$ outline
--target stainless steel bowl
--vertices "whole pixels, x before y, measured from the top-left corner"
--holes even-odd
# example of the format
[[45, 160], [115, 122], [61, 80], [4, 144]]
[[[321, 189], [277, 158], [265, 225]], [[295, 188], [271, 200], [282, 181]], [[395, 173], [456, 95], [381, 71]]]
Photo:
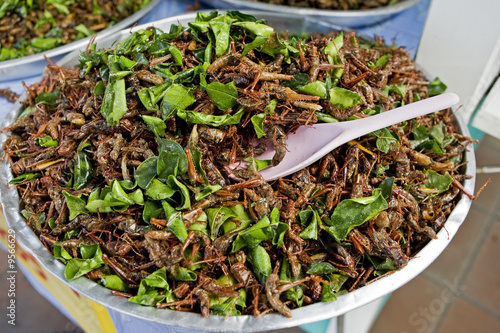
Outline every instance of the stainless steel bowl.
[[[386, 277], [354, 291], [338, 297], [337, 301], [329, 303], [317, 303], [292, 310], [293, 318], [287, 318], [278, 314], [268, 314], [258, 318], [251, 316], [230, 317], [226, 319], [221, 316], [211, 316], [203, 319], [200, 314], [175, 311], [142, 306], [129, 302], [124, 298], [111, 295], [110, 290], [84, 277], [67, 282], [64, 277], [65, 266], [51, 255], [32, 231], [20, 214], [19, 200], [17, 190], [6, 183], [13, 178], [8, 160], [3, 158], [0, 162], [0, 199], [8, 225], [16, 232], [16, 239], [22, 247], [28, 251], [53, 275], [80, 294], [89, 298], [111, 309], [142, 319], [181, 328], [217, 332], [248, 332], [265, 331], [295, 326], [322, 320], [341, 315], [387, 295], [410, 281], [430, 265], [448, 245], [467, 215], [472, 201], [463, 194], [446, 222], [446, 231], [444, 227], [438, 234], [438, 239], [431, 240], [406, 267]], [[257, 12], [248, 13], [268, 20], [269, 24], [279, 30], [289, 29], [292, 33], [313, 32], [325, 32], [339, 28], [312, 19], [294, 15]], [[152, 25], [167, 31], [170, 25], [179, 22], [185, 26], [195, 19], [195, 12], [154, 22], [134, 28], [137, 29]], [[474, 176], [464, 182], [464, 188], [470, 193], [474, 193], [475, 175], [476, 171], [474, 151], [467, 151], [464, 159], [468, 162], [464, 167], [464, 173]], [[122, 39], [130, 33], [128, 29], [110, 37], [98, 39], [98, 49], [109, 46], [117, 39]], [[22, 109], [22, 105], [18, 101], [1, 124], [2, 128], [11, 124]], [[79, 52], [75, 51], [64, 58], [58, 64], [65, 67], [76, 65]], [[458, 125], [462, 134], [469, 135], [466, 124], [457, 116]], [[7, 132], [0, 134], [0, 146], [7, 139]]]
[[[59, 47], [40, 53], [24, 57], [0, 62], [0, 82], [35, 76], [41, 74], [43, 70], [48, 64], [46, 57], [55, 62], [59, 60], [65, 55], [72, 51], [79, 49], [83, 51], [88, 44], [91, 36]], [[147, 6], [114, 25], [100, 31], [97, 35], [101, 38], [108, 36], [112, 36], [123, 29], [132, 25], [138, 21], [153, 9], [161, 0], [152, 0]]]
[[234, 9], [257, 10], [276, 12], [285, 14], [311, 16], [338, 25], [355, 28], [372, 25], [385, 20], [417, 4], [421, 0], [406, 0], [393, 5], [373, 9], [361, 10], [329, 10], [314, 8], [295, 7], [282, 5], [277, 5], [248, 0], [202, 0], [200, 1], [212, 7], [222, 9]]

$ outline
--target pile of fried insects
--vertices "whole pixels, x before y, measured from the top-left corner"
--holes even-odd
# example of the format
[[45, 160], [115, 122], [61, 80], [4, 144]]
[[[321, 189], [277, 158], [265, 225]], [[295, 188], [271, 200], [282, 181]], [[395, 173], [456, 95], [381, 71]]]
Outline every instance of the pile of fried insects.
[[[325, 35], [278, 34], [262, 20], [240, 12], [200, 13], [188, 26], [172, 25], [168, 32], [152, 27], [135, 31], [111, 48], [97, 51], [94, 44], [78, 56], [79, 68], [72, 69], [49, 65], [44, 80], [29, 87], [23, 111], [11, 126], [3, 150], [10, 160], [20, 198], [21, 214], [49, 251], [66, 265], [65, 276], [69, 281], [84, 275], [132, 302], [148, 306], [226, 316], [278, 312], [290, 318], [292, 309], [313, 303], [334, 301], [337, 296], [368, 284], [405, 266], [413, 255], [437, 234], [456, 203], [464, 175], [459, 172], [466, 147], [474, 140], [457, 133], [450, 109], [385, 128], [339, 147], [314, 164], [287, 177], [267, 183], [257, 171], [280, 162], [286, 152], [286, 135], [301, 126], [363, 118], [440, 93], [447, 87], [437, 79], [429, 83], [404, 49], [385, 45], [382, 40], [362, 41], [352, 33], [333, 32]], [[276, 152], [272, 160], [258, 159], [266, 144], [254, 144], [257, 138], [271, 141]], [[247, 168], [231, 167], [245, 161]]]
[[298, 7], [313, 8], [325, 9], [334, 10], [360, 10], [371, 9], [394, 5], [405, 0], [251, 0], [277, 5], [282, 5]]
[[49, 50], [59, 46], [69, 44], [76, 40], [91, 36], [124, 19], [149, 4], [150, 0], [26, 0], [0, 0], [0, 61], [8, 60], [22, 57]]

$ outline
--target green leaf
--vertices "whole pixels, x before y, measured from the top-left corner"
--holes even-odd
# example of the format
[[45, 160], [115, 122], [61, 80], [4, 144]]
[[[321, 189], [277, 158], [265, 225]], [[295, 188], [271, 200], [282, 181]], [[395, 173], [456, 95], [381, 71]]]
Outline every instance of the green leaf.
[[[221, 56], [228, 50], [229, 46], [230, 35], [230, 31], [231, 25], [227, 23], [223, 23], [217, 30], [219, 30], [215, 33], [216, 37], [216, 41], [215, 42], [216, 46], [215, 48], [216, 56], [220, 57]], [[213, 30], [216, 30], [214, 24], [210, 23], [210, 27], [211, 26]]]
[[268, 227], [270, 226], [270, 221], [268, 216], [265, 216], [255, 224], [246, 230], [241, 231], [238, 235], [233, 243], [231, 252], [234, 253], [244, 247], [254, 247], [258, 245], [261, 241], [266, 240], [272, 239], [274, 235], [272, 229]]
[[386, 85], [382, 91], [382, 93], [386, 95], [387, 97], [392, 92], [400, 95], [403, 100], [404, 100], [405, 94], [406, 96], [407, 86], [405, 85]]
[[102, 80], [98, 82], [94, 88], [94, 95], [98, 96], [103, 94], [105, 92], [105, 88], [104, 81], [103, 82]]
[[266, 118], [266, 114], [264, 113], [259, 113], [261, 114], [257, 114], [251, 117], [251, 121], [252, 123], [258, 139], [259, 138], [266, 136], [266, 134], [263, 127], [264, 127], [264, 122]]
[[226, 15], [238, 22], [251, 22], [262, 23], [262, 24], [266, 23], [266, 20], [260, 19], [259, 21], [254, 15], [243, 13], [237, 10], [233, 10], [235, 11], [227, 11]]
[[382, 67], [388, 62], [389, 58], [389, 56], [387, 55], [381, 55], [383, 56], [379, 57], [375, 63], [369, 62], [368, 61], [368, 66], [372, 69], [374, 69], [378, 67]]
[[157, 179], [153, 179], [148, 187], [145, 194], [153, 200], [163, 200], [171, 197], [177, 192], [173, 189], [172, 189], [168, 186]]
[[420, 125], [412, 132], [413, 138], [413, 140], [410, 140], [410, 147], [413, 149], [417, 148], [421, 143], [430, 139], [429, 136], [428, 131], [426, 127], [422, 125]]
[[[167, 228], [178, 238], [180, 242], [184, 243], [188, 236], [188, 234], [184, 223], [182, 218], [182, 214], [179, 212], [169, 216], [167, 223]], [[169, 204], [165, 202], [167, 201], [163, 201], [163, 204]]]
[[221, 227], [228, 219], [233, 218], [237, 216], [231, 208], [231, 207], [222, 206], [217, 208], [207, 208], [204, 212], [207, 214], [208, 222], [210, 229], [210, 239], [215, 240], [219, 235], [219, 231]]
[[[284, 258], [282, 262], [282, 266], [280, 272], [280, 281], [293, 282], [297, 281], [303, 277], [300, 263], [298, 263], [299, 269], [299, 273], [297, 277], [293, 275], [291, 266], [288, 259]], [[299, 307], [301, 307], [303, 303], [304, 294], [304, 290], [306, 289], [304, 285], [298, 285], [289, 289], [284, 292], [285, 297], [289, 300], [296, 302]]]
[[36, 141], [37, 144], [42, 147], [47, 147], [58, 146], [59, 144], [59, 142], [58, 141], [53, 139], [50, 135], [45, 135], [47, 136], [37, 138]]
[[193, 271], [181, 266], [178, 265], [174, 267], [176, 268], [172, 274], [173, 278], [177, 281], [196, 281], [197, 279], [197, 274]]
[[255, 22], [251, 22], [245, 21], [247, 22], [237, 22], [232, 25], [237, 26], [238, 26], [245, 30], [246, 32], [250, 33], [250, 36], [259, 36], [268, 37], [274, 32], [273, 28], [265, 24]]
[[180, 36], [185, 29], [180, 22], [177, 25], [173, 24], [170, 27], [170, 29], [168, 33], [163, 33], [160, 35], [160, 39], [164, 39], [171, 40], [176, 38]]
[[79, 190], [85, 188], [90, 182], [92, 178], [92, 172], [93, 168], [89, 158], [85, 153], [81, 151], [77, 151], [74, 164], [73, 177], [73, 189]]
[[167, 289], [170, 287], [169, 286], [166, 275], [166, 267], [162, 267], [146, 277], [146, 278], [142, 279], [138, 290], [138, 295], [143, 294], [147, 291], [147, 287], [153, 287], [158, 288]]
[[[157, 168], [157, 172], [160, 178], [166, 179], [170, 175], [176, 176], [186, 174], [188, 167], [188, 163], [187, 156], [183, 148], [180, 144], [175, 141], [168, 139], [157, 139], [160, 146], [160, 155], [158, 161]], [[174, 159], [172, 161], [166, 160], [166, 158]]]
[[154, 156], [149, 158], [141, 163], [137, 168], [134, 173], [134, 177], [139, 187], [143, 189], [146, 189], [154, 178], [155, 178], [157, 174], [157, 170], [158, 156]]
[[[129, 301], [135, 303], [147, 306], [155, 306], [157, 302], [168, 301], [166, 302], [176, 300], [170, 290], [170, 287], [167, 280], [166, 271], [166, 267], [162, 267], [146, 277], [147, 278], [142, 279], [139, 285], [139, 288], [136, 296], [129, 298]], [[158, 288], [162, 292], [160, 295]]]
[[273, 244], [281, 248], [285, 231], [289, 228], [286, 223], [279, 222], [279, 210], [273, 209], [270, 216], [265, 216], [255, 224], [249, 228], [240, 232], [233, 243], [231, 252], [234, 253], [244, 247], [249, 247], [251, 248], [256, 246], [265, 240], [272, 240]]
[[331, 264], [327, 262], [312, 262], [307, 271], [307, 274], [322, 275], [324, 275], [332, 273], [336, 271], [337, 269]]
[[429, 131], [429, 136], [435, 139], [438, 145], [442, 148], [444, 148], [445, 130], [443, 121], [431, 127]]
[[381, 182], [378, 188], [380, 188], [382, 196], [387, 200], [391, 198], [392, 196], [393, 186], [395, 179], [395, 177], [390, 177]]
[[251, 43], [245, 45], [245, 47], [241, 54], [241, 57], [243, 57], [247, 55], [251, 50], [257, 49], [266, 43], [268, 39], [268, 37], [261, 36], [257, 36]]
[[424, 174], [429, 178], [425, 180], [423, 187], [436, 190], [436, 193], [433, 193], [433, 196], [440, 194], [448, 190], [450, 186], [453, 182], [453, 178], [452, 178], [447, 171], [443, 176], [435, 171], [431, 170], [424, 170]]
[[387, 257], [382, 259], [383, 258], [379, 258], [365, 254], [365, 256], [370, 262], [372, 264], [376, 271], [375, 272], [376, 275], [381, 275], [387, 272], [388, 271], [392, 271], [396, 269], [394, 261]]
[[314, 96], [318, 96], [322, 99], [327, 99], [328, 95], [328, 94], [325, 82], [319, 81], [314, 81], [302, 86], [298, 86], [296, 89], [300, 92], [305, 94]]
[[429, 96], [433, 96], [441, 94], [445, 92], [447, 88], [447, 85], [442, 82], [441, 81], [437, 76], [428, 86], [428, 92]]
[[158, 218], [161, 214], [163, 212], [163, 208], [161, 204], [159, 202], [151, 200], [146, 200], [143, 210], [143, 214], [142, 214], [144, 222], [149, 223], [152, 217], [153, 218]]
[[265, 160], [255, 159], [254, 157], [253, 162], [254, 164], [257, 172], [261, 170], [271, 166], [273, 165], [273, 161], [271, 160]]
[[110, 202], [118, 202], [123, 204], [130, 205], [134, 204], [143, 205], [144, 201], [141, 189], [139, 189], [129, 194], [126, 193], [120, 182], [115, 179], [114, 178], [110, 186], [112, 191], [106, 196], [105, 200], [107, 200]]
[[258, 245], [248, 250], [247, 258], [250, 263], [253, 267], [253, 270], [257, 278], [261, 284], [264, 284], [267, 278], [272, 272], [272, 266], [270, 257], [266, 250], [262, 246]]
[[[339, 51], [343, 46], [343, 33], [341, 32], [340, 34], [327, 44], [323, 51], [327, 56], [328, 63], [332, 65], [342, 65], [343, 63], [342, 59], [339, 55]], [[344, 68], [336, 68], [328, 71], [328, 75], [333, 78], [334, 84], [338, 83], [343, 74]]]
[[57, 259], [58, 259], [65, 264], [68, 262], [66, 261], [73, 259], [73, 258], [60, 243], [59, 241], [56, 241], [54, 245], [53, 252], [54, 257]]
[[133, 69], [137, 64], [136, 62], [122, 55], [122, 56], [119, 57], [119, 63], [121, 68], [126, 71], [129, 70]]
[[184, 110], [185, 111], [179, 111], [177, 115], [181, 118], [188, 122], [192, 123], [201, 124], [217, 127], [231, 125], [239, 123], [244, 113], [245, 108], [241, 107], [234, 115], [227, 114], [219, 116], [209, 115], [204, 113]]
[[329, 97], [329, 103], [340, 109], [345, 109], [351, 107], [355, 105], [361, 104], [362, 100], [360, 95], [355, 92], [339, 87], [334, 87], [329, 90], [330, 99]]
[[338, 241], [343, 241], [351, 230], [357, 226], [361, 225], [382, 211], [388, 208], [388, 204], [382, 195], [380, 189], [375, 189], [372, 196], [354, 199], [346, 199], [341, 201], [334, 210], [328, 222], [329, 227], [323, 228]]
[[343, 284], [348, 280], [349, 276], [342, 274], [337, 274], [333, 273], [328, 276], [326, 280], [330, 283], [322, 283], [322, 287], [321, 300], [324, 302], [331, 302], [337, 299], [336, 295], [340, 290]]
[[328, 114], [322, 112], [316, 111], [315, 114], [318, 120], [318, 121], [326, 123], [335, 123], [340, 121], [336, 118]]
[[66, 200], [66, 202], [67, 206], [70, 211], [70, 214], [69, 219], [72, 220], [78, 216], [79, 215], [88, 213], [88, 210], [85, 208], [86, 204], [85, 200], [82, 199], [83, 193], [81, 193], [77, 196], [75, 196], [71, 194], [64, 190], [63, 189], [62, 193]]
[[125, 79], [118, 79], [117, 81], [109, 81], [104, 94], [104, 98], [101, 107], [101, 113], [106, 120], [109, 127], [117, 125], [123, 116], [128, 110], [126, 102]]
[[166, 126], [165, 121], [159, 118], [145, 115], [140, 115], [143, 120], [147, 125], [149, 130], [157, 135], [161, 137], [165, 136]]
[[221, 187], [223, 186], [217, 184], [213, 185], [204, 186], [201, 191], [197, 194], [195, 196], [195, 200], [198, 201], [206, 197], [211, 194], [216, 192], [223, 188]]
[[138, 96], [145, 108], [149, 111], [155, 111], [159, 110], [157, 103], [164, 97], [172, 83], [170, 82], [165, 82], [163, 84], [148, 88], [144, 88], [137, 92]]
[[101, 282], [103, 286], [109, 289], [125, 292], [128, 292], [129, 289], [128, 284], [123, 281], [119, 276], [115, 275], [103, 275], [101, 278]]
[[287, 83], [284, 84], [294, 90], [299, 87], [307, 85], [311, 82], [310, 77], [308, 74], [300, 72], [300, 73], [295, 74], [291, 80]]
[[215, 105], [220, 109], [224, 111], [230, 109], [237, 104], [238, 92], [236, 87], [233, 81], [226, 84], [221, 83], [216, 81], [208, 84], [206, 90], [210, 98]]
[[31, 44], [33, 48], [37, 49], [38, 52], [49, 50], [54, 48], [63, 44], [62, 39], [60, 38], [49, 38], [39, 37], [31, 40]]
[[78, 258], [74, 258], [68, 261], [64, 273], [66, 280], [70, 281], [77, 278], [82, 276], [97, 268], [101, 267], [105, 263], [102, 259], [102, 252], [98, 244], [89, 245], [81, 244], [80, 249], [82, 259]]
[[376, 137], [377, 137], [376, 144], [377, 148], [382, 152], [384, 153], [388, 153], [392, 145], [393, 146], [398, 147], [399, 137], [388, 128], [383, 128], [377, 131], [370, 133]]
[[24, 209], [21, 212], [21, 213], [28, 223], [29, 222], [37, 231], [41, 232], [42, 225], [44, 224], [46, 220], [46, 216], [45, 212], [43, 212], [36, 214], [28, 210]]
[[264, 111], [268, 114], [272, 115], [274, 113], [276, 108], [278, 104], [278, 100], [276, 99], [272, 99], [266, 106], [264, 109]]
[[83, 24], [79, 24], [79, 25], [75, 27], [75, 30], [79, 32], [81, 34], [81, 38], [93, 36], [91, 35], [95, 34], [95, 32]]
[[60, 95], [59, 90], [54, 90], [53, 92], [49, 93], [44, 92], [37, 95], [35, 99], [35, 103], [38, 104], [38, 103], [42, 103], [46, 105], [57, 106], [59, 98]]
[[318, 233], [318, 227], [320, 219], [318, 212], [309, 206], [306, 210], [302, 210], [298, 215], [302, 225], [308, 226], [298, 235], [304, 239], [312, 239], [316, 240]]
[[14, 178], [10, 181], [9, 180], [9, 185], [21, 184], [22, 183], [29, 180], [40, 177], [40, 174], [30, 173], [24, 173], [26, 174], [22, 174]]
[[183, 62], [183, 59], [182, 54], [180, 50], [174, 46], [170, 46], [169, 49], [169, 51], [172, 56], [174, 60], [173, 64], [179, 66], [181, 66]]
[[179, 194], [180, 198], [180, 200], [175, 200], [178, 198], [174, 197], [169, 197], [174, 201], [176, 201], [177, 205], [176, 209], [181, 210], [189, 209], [191, 207], [190, 200], [190, 194], [188, 188], [180, 181], [174, 176], [170, 174], [167, 181], [167, 185], [177, 193]]
[[126, 53], [130, 51], [137, 45], [148, 40], [149, 38], [153, 33], [152, 31], [144, 29], [141, 29], [136, 31], [121, 41], [117, 44], [115, 50], [116, 50], [116, 54], [122, 54]]
[[194, 96], [191, 92], [191, 89], [179, 84], [173, 84], [166, 90], [161, 106], [162, 118], [166, 119], [178, 112], [183, 110], [195, 102]]
[[[237, 204], [237, 205], [230, 207], [235, 215], [234, 219], [229, 220], [229, 219], [224, 222], [222, 226], [224, 230], [224, 234], [233, 231], [242, 230], [248, 227], [253, 221], [249, 214], [242, 204]], [[233, 220], [238, 222], [238, 226]]]
[[286, 46], [278, 37], [277, 33], [273, 32], [267, 39], [264, 44], [260, 47], [260, 51], [274, 58], [277, 54], [283, 53], [282, 51], [286, 50]]

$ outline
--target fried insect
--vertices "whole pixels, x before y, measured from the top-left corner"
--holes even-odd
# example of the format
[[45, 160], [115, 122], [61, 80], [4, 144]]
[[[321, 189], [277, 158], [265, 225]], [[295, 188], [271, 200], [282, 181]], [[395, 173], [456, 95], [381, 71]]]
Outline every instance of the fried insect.
[[[179, 26], [166, 33], [149, 27], [109, 50], [96, 51], [89, 46], [78, 70], [48, 66], [46, 79], [27, 88], [26, 112], [7, 129], [10, 133], [2, 148], [11, 163], [22, 211], [26, 221], [47, 248], [64, 261], [84, 262], [88, 278], [105, 280], [112, 274], [126, 292], [113, 292], [140, 304], [210, 315], [261, 315], [273, 311], [291, 317], [292, 309], [315, 302], [333, 300], [338, 290], [352, 291], [404, 266], [443, 226], [461, 193], [473, 199], [459, 184], [469, 176], [461, 174], [462, 157], [473, 140], [459, 134], [448, 110], [387, 128], [343, 145], [308, 167], [269, 184], [258, 174], [257, 167], [279, 164], [287, 152], [286, 136], [301, 126], [312, 126], [319, 122], [364, 117], [429, 95], [427, 81], [404, 50], [386, 46], [381, 39], [361, 47], [355, 35], [334, 32], [301, 40], [296, 36], [283, 37], [254, 22], [241, 24], [239, 15], [209, 24], [197, 22], [188, 29]], [[225, 45], [204, 30], [219, 26], [213, 34], [229, 28], [231, 38]], [[272, 160], [262, 162], [258, 157], [267, 147], [256, 138], [270, 142], [276, 151]], [[264, 33], [270, 40], [262, 45]], [[262, 35], [254, 44], [256, 32]]]

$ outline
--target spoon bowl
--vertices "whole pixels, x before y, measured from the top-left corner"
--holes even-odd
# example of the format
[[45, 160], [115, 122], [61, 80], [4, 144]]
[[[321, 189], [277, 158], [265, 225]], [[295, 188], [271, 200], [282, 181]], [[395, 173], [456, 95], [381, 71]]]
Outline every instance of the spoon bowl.
[[[291, 133], [287, 136], [286, 145], [287, 151], [283, 160], [275, 166], [261, 170], [260, 173], [265, 180], [269, 181], [286, 176], [306, 167], [313, 163], [334, 149], [349, 141], [383, 128], [411, 119], [448, 108], [456, 105], [459, 101], [459, 97], [453, 93], [445, 93], [396, 108], [379, 114], [356, 120], [332, 123], [320, 123], [310, 127], [306, 126], [299, 127], [295, 132]], [[258, 157], [262, 159], [272, 158], [273, 152], [268, 150]]]

